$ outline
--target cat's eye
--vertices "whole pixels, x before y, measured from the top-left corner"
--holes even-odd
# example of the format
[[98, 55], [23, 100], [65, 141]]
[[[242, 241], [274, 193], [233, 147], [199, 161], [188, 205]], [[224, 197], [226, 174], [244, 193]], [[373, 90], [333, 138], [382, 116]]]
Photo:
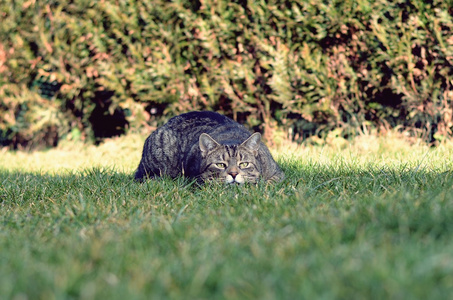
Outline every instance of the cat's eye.
[[216, 163], [215, 166], [219, 168], [223, 168], [222, 169], [226, 168], [226, 164], [224, 163]]
[[239, 167], [242, 168], [247, 168], [248, 167], [250, 163], [248, 162], [241, 162], [240, 164], [239, 162]]

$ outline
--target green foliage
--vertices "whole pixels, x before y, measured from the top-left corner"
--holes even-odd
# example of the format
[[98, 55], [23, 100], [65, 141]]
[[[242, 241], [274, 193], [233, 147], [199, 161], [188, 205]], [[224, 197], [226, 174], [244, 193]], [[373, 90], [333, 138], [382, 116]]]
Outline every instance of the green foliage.
[[[112, 126], [139, 128], [149, 123], [151, 115], [168, 116], [194, 109], [208, 109], [221, 111], [266, 132], [277, 124], [292, 129], [295, 137], [338, 127], [355, 133], [365, 126], [403, 127], [426, 130], [428, 139], [441, 139], [452, 135], [452, 120], [453, 40], [451, 36], [453, 22], [452, 1], [336, 1], [173, 1], [95, 1], [91, 0], [65, 1], [19, 1], [2, 1], [0, 5], [0, 130], [11, 139], [38, 142], [49, 132], [71, 138], [74, 127], [84, 140], [98, 135], [95, 123], [99, 114], [126, 120]], [[45, 96], [37, 81], [60, 87], [54, 94]]]

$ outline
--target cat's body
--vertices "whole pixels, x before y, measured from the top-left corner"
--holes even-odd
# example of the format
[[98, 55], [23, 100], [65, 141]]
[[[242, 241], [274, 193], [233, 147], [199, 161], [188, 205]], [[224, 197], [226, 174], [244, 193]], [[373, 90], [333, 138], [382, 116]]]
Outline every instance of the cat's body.
[[202, 112], [191, 112], [174, 117], [151, 134], [145, 142], [141, 161], [135, 175], [135, 180], [142, 181], [148, 177], [167, 176], [174, 178], [181, 175], [191, 178], [195, 178], [201, 181], [218, 180], [229, 183], [257, 182], [260, 177], [267, 181], [277, 182], [283, 180], [284, 175], [272, 157], [266, 146], [261, 142], [259, 133], [252, 134], [244, 127], [231, 119], [217, 113], [206, 111]]

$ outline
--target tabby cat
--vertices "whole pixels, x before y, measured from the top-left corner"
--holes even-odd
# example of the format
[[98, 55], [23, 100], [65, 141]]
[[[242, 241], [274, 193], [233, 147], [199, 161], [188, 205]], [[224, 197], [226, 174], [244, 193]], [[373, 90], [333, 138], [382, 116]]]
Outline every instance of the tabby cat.
[[174, 178], [181, 175], [203, 182], [214, 180], [220, 182], [241, 184], [246, 182], [255, 183], [261, 178], [267, 181], [276, 182], [283, 180], [284, 174], [274, 160], [268, 149], [261, 141], [261, 135], [257, 133], [252, 134], [243, 126], [229, 118], [214, 112], [204, 111], [194, 111], [171, 118], [167, 123], [152, 133], [145, 142], [141, 160], [135, 175], [135, 179], [141, 182], [148, 177], [167, 176]]

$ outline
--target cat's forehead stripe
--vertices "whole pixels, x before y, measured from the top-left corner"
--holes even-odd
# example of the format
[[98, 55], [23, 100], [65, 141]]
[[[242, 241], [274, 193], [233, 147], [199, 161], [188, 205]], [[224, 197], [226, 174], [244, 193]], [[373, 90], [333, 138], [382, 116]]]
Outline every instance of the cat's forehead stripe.
[[234, 157], [236, 153], [237, 147], [238, 146], [233, 145], [232, 146], [228, 146], [228, 154], [231, 156], [229, 157]]

